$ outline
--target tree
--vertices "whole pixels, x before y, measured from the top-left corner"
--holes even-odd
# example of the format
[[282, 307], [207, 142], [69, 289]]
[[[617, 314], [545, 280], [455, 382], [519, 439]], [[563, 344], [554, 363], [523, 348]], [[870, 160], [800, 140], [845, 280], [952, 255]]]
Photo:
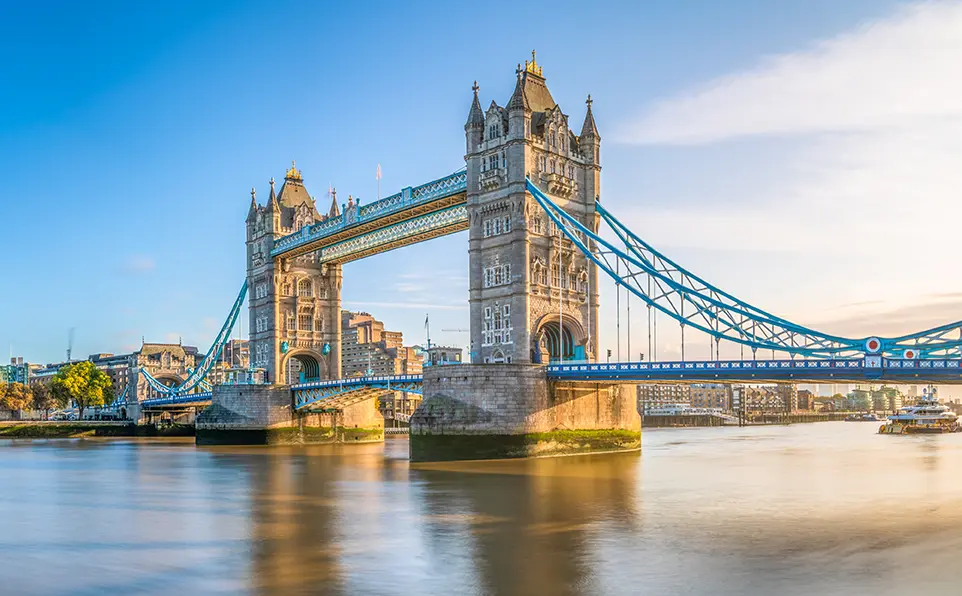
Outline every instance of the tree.
[[32, 386], [32, 405], [33, 409], [43, 412], [45, 420], [49, 418], [49, 410], [56, 408], [62, 408], [66, 406], [69, 400], [67, 396], [62, 392], [55, 392], [51, 386], [47, 384], [42, 383]]
[[112, 384], [109, 376], [98, 368], [90, 361], [83, 361], [64, 366], [55, 375], [52, 383], [56, 394], [66, 396], [76, 404], [79, 412], [78, 418], [82, 419], [84, 411], [88, 407], [105, 405], [113, 399]]
[[22, 384], [18, 383], [11, 383], [6, 386], [3, 395], [3, 407], [6, 409], [19, 412], [28, 407], [31, 401], [31, 396], [30, 389]]

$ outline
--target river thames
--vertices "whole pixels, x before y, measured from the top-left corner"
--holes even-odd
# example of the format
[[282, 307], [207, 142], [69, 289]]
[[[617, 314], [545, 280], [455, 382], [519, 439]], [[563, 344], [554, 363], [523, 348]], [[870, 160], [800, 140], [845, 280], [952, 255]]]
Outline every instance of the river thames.
[[389, 438], [384, 445], [238, 448], [195, 448], [192, 442], [123, 439], [0, 441], [0, 594], [181, 594], [507, 594], [727, 594], [731, 595], [962, 594], [962, 568], [955, 559], [962, 550], [962, 434], [912, 437], [875, 435], [877, 424], [842, 422], [770, 427], [645, 430], [642, 453], [513, 461], [409, 465], [406, 438]]

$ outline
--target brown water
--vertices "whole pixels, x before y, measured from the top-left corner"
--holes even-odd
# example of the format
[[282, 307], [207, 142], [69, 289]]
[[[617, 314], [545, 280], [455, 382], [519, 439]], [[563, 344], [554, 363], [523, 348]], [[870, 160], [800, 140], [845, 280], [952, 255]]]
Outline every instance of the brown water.
[[956, 563], [962, 544], [962, 435], [910, 437], [874, 435], [877, 424], [824, 423], [786, 427], [646, 430], [642, 454], [420, 466], [408, 465], [406, 439], [389, 439], [385, 445], [296, 448], [195, 448], [192, 443], [146, 440], [0, 441], [0, 594], [353, 594], [533, 594], [734, 594], [783, 595], [880, 594], [962, 595], [962, 568]]

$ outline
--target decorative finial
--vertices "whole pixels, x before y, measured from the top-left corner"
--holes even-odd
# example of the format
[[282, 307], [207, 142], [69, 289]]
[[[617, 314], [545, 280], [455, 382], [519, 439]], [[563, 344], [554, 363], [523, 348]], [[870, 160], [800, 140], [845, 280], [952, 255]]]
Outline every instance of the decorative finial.
[[275, 184], [275, 180], [274, 177], [271, 177], [269, 183], [273, 191], [273, 189]]
[[588, 107], [588, 109], [590, 109], [593, 102], [590, 93], [587, 96], [586, 103]]
[[299, 181], [303, 180], [300, 173], [296, 167], [296, 161], [292, 159], [292, 167], [286, 172], [285, 179]]
[[474, 93], [476, 97], [477, 96], [480, 88], [476, 80], [475, 79], [472, 89]]
[[528, 72], [537, 76], [542, 76], [542, 68], [537, 64], [536, 59], [536, 51], [532, 49], [532, 54], [531, 61], [525, 61], [525, 70]]
[[523, 70], [520, 63], [518, 63], [516, 70], [516, 74], [518, 79], [520, 80], [522, 75]]
[[253, 201], [256, 201], [256, 191], [254, 187], [252, 187], [250, 193]]

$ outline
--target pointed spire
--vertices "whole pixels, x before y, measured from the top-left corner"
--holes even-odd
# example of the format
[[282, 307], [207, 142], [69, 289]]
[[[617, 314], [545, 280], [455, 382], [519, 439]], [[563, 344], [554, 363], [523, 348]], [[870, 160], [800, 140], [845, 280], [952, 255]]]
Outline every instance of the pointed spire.
[[586, 100], [587, 109], [585, 119], [582, 127], [581, 136], [583, 138], [593, 138], [599, 141], [601, 138], [595, 123], [592, 112], [592, 105], [593, 101], [589, 93]]
[[268, 202], [267, 207], [268, 212], [272, 212], [277, 211], [279, 212], [280, 208], [275, 191], [275, 181], [272, 176], [269, 183], [270, 185], [270, 194]]
[[340, 211], [337, 203], [336, 194], [336, 188], [331, 188], [330, 192], [332, 201], [328, 216], [330, 218], [336, 217], [340, 215]]
[[519, 63], [516, 71], [517, 79], [514, 91], [507, 105], [507, 110], [522, 109], [530, 111], [530, 106], [526, 95], [524, 89], [522, 78], [522, 73], [523, 71]]
[[472, 87], [474, 94], [472, 104], [469, 112], [469, 116], [465, 126], [466, 129], [475, 127], [483, 129], [484, 123], [484, 116], [480, 104], [478, 92], [479, 92], [479, 87], [476, 80]]
[[258, 208], [256, 200], [256, 191], [254, 187], [252, 187], [250, 192], [251, 198], [251, 202], [247, 218], [247, 222], [252, 222], [255, 218]]

